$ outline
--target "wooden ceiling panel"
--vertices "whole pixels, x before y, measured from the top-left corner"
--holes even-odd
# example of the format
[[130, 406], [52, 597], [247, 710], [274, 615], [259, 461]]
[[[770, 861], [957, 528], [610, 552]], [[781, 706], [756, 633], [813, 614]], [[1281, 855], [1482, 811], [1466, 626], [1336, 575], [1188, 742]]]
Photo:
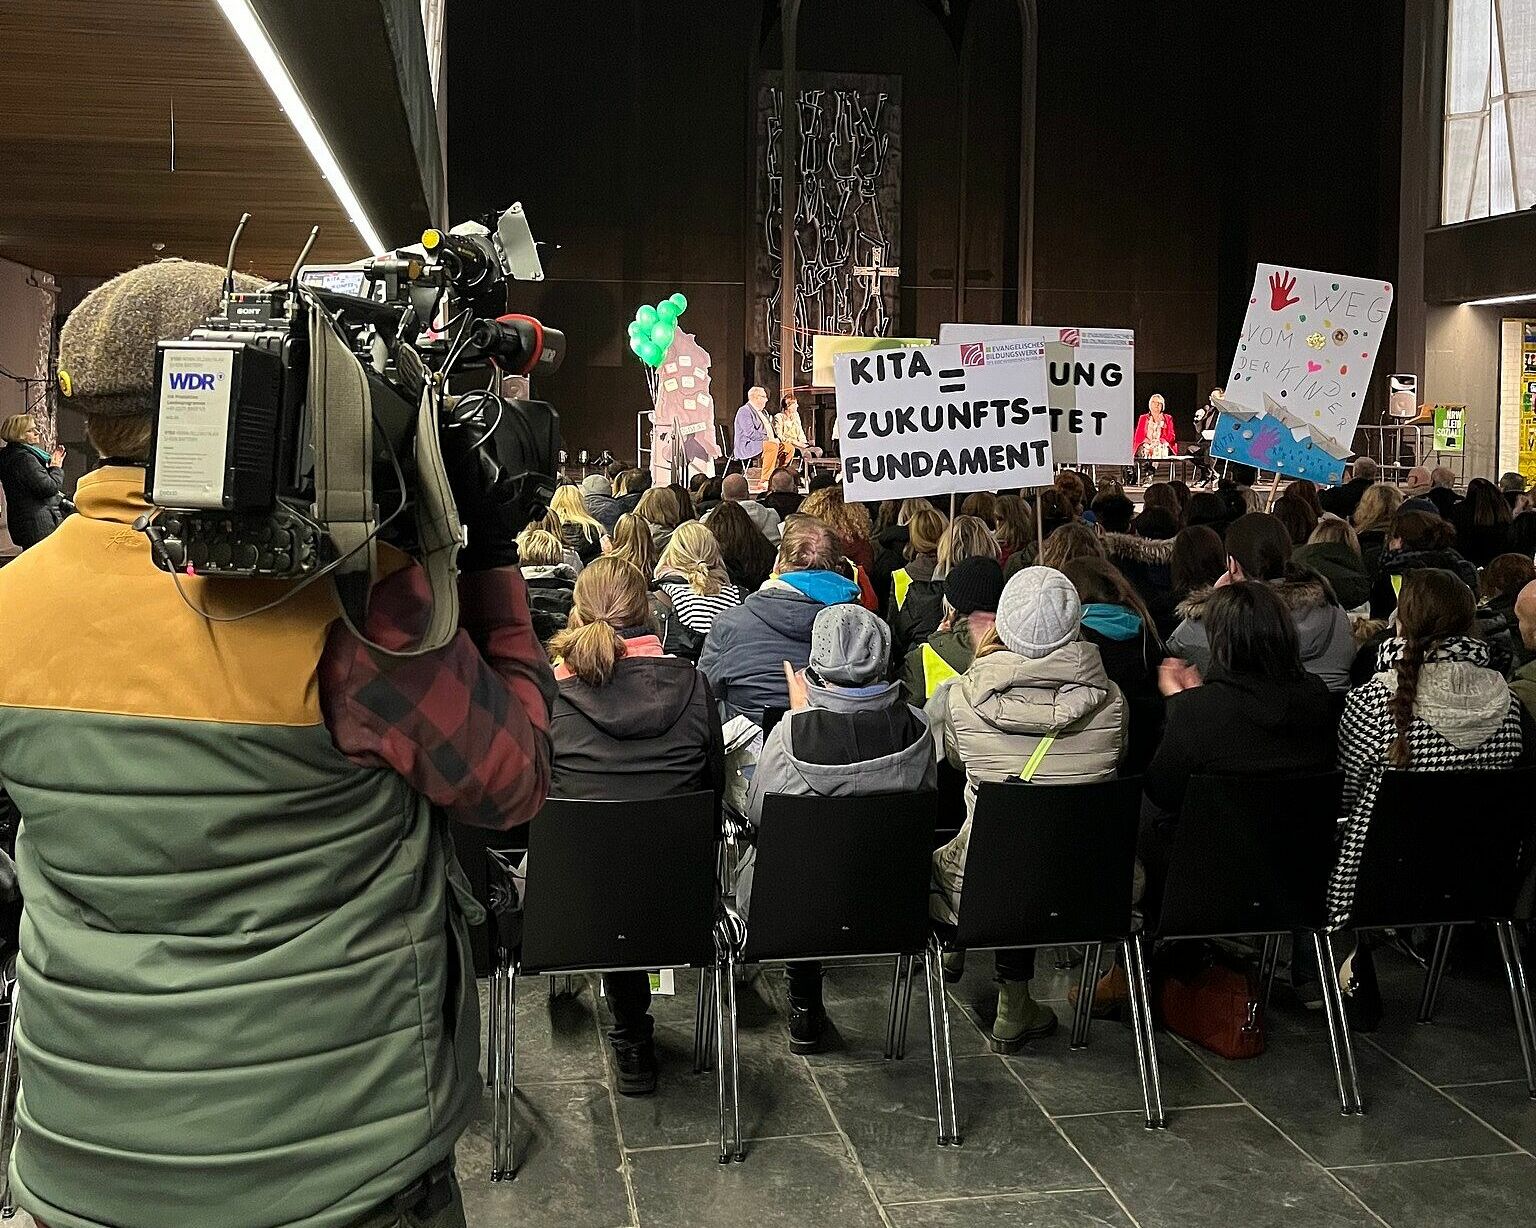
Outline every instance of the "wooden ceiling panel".
[[254, 215], [241, 242], [238, 265], [259, 275], [285, 276], [313, 224], [322, 228], [312, 260], [352, 260], [363, 254], [363, 245], [315, 164], [213, 0], [6, 0], [0, 7], [0, 75], [8, 110], [0, 126], [0, 255], [59, 274], [109, 275], [165, 254], [222, 263], [232, 230], [242, 210]]

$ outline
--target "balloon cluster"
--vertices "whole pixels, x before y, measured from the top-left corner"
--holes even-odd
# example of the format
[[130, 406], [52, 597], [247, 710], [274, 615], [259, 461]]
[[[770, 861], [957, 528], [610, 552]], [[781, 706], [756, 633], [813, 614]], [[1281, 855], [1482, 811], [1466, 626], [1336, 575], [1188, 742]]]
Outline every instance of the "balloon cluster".
[[689, 300], [680, 292], [676, 292], [654, 306], [644, 305], [638, 308], [628, 330], [630, 348], [644, 363], [653, 368], [660, 367], [674, 339], [678, 317], [686, 310]]

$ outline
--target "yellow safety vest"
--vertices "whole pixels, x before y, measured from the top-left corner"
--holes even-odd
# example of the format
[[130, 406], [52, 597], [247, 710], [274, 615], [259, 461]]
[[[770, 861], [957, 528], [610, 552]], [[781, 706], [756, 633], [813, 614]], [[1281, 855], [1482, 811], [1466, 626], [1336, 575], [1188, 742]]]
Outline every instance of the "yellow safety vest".
[[955, 670], [930, 644], [924, 643], [921, 647], [925, 698], [933, 696], [941, 684], [948, 680], [959, 676], [959, 671]]
[[892, 576], [895, 604], [898, 611], [903, 607], [909, 588], [913, 579], [907, 569], [903, 568], [894, 572]]
[[1403, 575], [1399, 573], [1390, 576], [1391, 585], [1395, 595], [1400, 598], [1403, 584]]

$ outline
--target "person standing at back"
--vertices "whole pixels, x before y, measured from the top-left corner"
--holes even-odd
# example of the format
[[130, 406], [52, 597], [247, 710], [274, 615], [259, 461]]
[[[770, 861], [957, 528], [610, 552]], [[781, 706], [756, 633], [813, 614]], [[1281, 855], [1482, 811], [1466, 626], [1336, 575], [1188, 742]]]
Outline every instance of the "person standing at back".
[[[1017, 779], [1042, 783], [1085, 783], [1114, 778], [1126, 746], [1126, 711], [1122, 694], [1107, 675], [1098, 649], [1080, 638], [1082, 603], [1068, 578], [1052, 568], [1033, 567], [1018, 572], [1004, 587], [994, 627], [984, 638], [968, 671], [932, 698], [926, 709], [948, 761], [966, 772], [966, 819], [958, 835], [935, 853], [930, 913], [936, 921], [952, 925], [958, 919], [978, 784]], [[999, 995], [990, 1040], [994, 1052], [1016, 1053], [1028, 1039], [1050, 1035], [1058, 1023], [1050, 1007], [1034, 1001], [1029, 990], [1035, 963], [1034, 950], [996, 952]], [[946, 959], [945, 978], [958, 979], [963, 956]], [[1027, 792], [1020, 794], [1019, 805], [1028, 807]]]
[[[609, 557], [594, 561], [578, 578], [569, 627], [551, 642], [559, 688], [552, 724], [551, 798], [600, 801], [633, 801], [708, 790], [721, 797], [724, 786], [724, 759], [718, 710], [704, 677], [686, 660], [666, 655], [650, 622], [646, 579], [629, 563]], [[604, 989], [615, 1024], [609, 1034], [623, 1096], [647, 1095], [655, 1090], [657, 1077], [648, 974], [642, 970], [604, 974]]]
[[44, 450], [35, 418], [28, 413], [8, 417], [0, 427], [0, 437], [6, 445], [0, 452], [0, 485], [4, 491], [7, 528], [15, 544], [24, 550], [43, 540], [63, 521], [64, 513], [62, 462], [66, 453], [62, 447], [55, 447], [51, 454]]

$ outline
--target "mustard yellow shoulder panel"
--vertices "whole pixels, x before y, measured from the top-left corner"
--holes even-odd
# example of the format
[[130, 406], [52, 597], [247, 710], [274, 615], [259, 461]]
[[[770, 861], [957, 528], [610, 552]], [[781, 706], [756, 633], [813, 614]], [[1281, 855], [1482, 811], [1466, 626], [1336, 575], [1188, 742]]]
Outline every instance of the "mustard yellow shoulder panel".
[[315, 670], [337, 608], [332, 585], [320, 580], [274, 610], [237, 621], [219, 622], [269, 603], [291, 586], [277, 582], [180, 578], [181, 596], [175, 579], [153, 566], [147, 539], [130, 525], [144, 507], [140, 471], [108, 468], [86, 476], [76, 495], [81, 514], [69, 517], [49, 538], [0, 569], [0, 705], [166, 718], [275, 725], [313, 725], [322, 722]]

